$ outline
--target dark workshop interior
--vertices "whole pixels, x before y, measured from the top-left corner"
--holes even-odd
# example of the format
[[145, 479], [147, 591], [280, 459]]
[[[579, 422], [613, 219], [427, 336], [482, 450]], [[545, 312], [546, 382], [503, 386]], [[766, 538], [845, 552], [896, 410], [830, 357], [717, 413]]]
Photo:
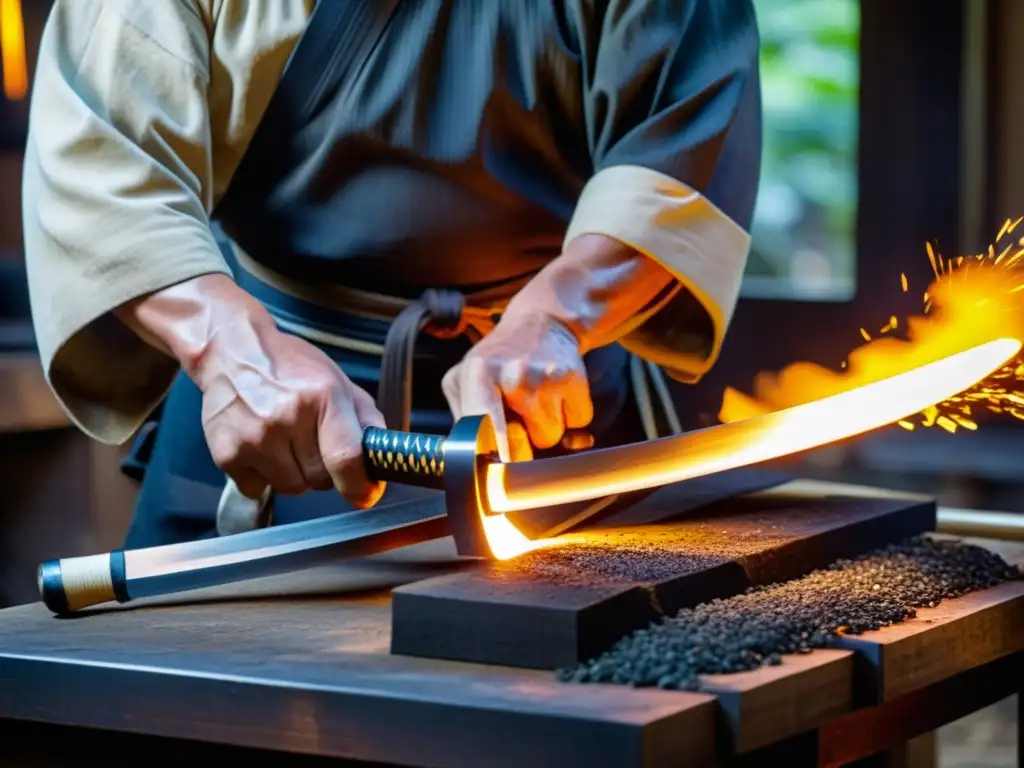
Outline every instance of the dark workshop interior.
[[[1014, 0], [754, 0], [761, 36], [764, 149], [751, 252], [740, 300], [719, 363], [697, 386], [670, 385], [685, 430], [714, 423], [726, 387], [749, 388], [756, 374], [804, 359], [836, 368], [861, 341], [860, 328], [877, 329], [891, 316], [920, 312], [920, 293], [933, 276], [924, 244], [931, 242], [949, 254], [982, 254], [1006, 220], [1024, 216], [1024, 105], [1020, 91], [1024, 60], [1024, 2]], [[71, 424], [42, 376], [32, 328], [22, 249], [21, 170], [34, 61], [50, 0], [0, 0], [0, 35], [3, 95], [0, 106], [0, 446], [4, 504], [0, 506], [0, 609], [38, 601], [36, 566], [43, 561], [115, 550], [121, 546], [138, 488], [120, 469], [126, 449], [95, 443]], [[977, 429], [883, 429], [779, 461], [774, 466], [809, 480], [858, 485], [931, 496], [940, 509], [1024, 513], [1024, 422], [1004, 413], [980, 417]], [[974, 768], [1019, 765], [1017, 696], [1013, 695], [914, 739], [890, 754], [852, 764]], [[401, 598], [409, 616], [422, 611], [414, 589]], [[753, 764], [804, 765], [781, 754]], [[215, 643], [244, 627], [225, 624]], [[1018, 679], [1024, 639], [1014, 645]], [[281, 717], [314, 718], [315, 714], [290, 711]], [[7, 674], [0, 662], [0, 704]], [[255, 618], [254, 631], [275, 632]], [[901, 291], [901, 274], [914, 289]]]

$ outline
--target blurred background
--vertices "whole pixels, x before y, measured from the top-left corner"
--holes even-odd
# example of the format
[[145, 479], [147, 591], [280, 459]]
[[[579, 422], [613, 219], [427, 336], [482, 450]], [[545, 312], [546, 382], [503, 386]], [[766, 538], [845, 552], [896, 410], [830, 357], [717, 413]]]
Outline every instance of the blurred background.
[[[740, 303], [719, 366], [700, 386], [674, 390], [691, 427], [713, 419], [724, 387], [748, 388], [755, 373], [805, 359], [836, 366], [859, 341], [858, 328], [920, 310], [920, 291], [900, 292], [900, 272], [922, 291], [931, 276], [923, 245], [932, 240], [948, 255], [985, 250], [1005, 218], [1024, 215], [1024, 153], [1017, 138], [1024, 135], [1024, 101], [1017, 97], [1017, 73], [1024, 71], [1024, 49], [1016, 41], [1024, 26], [1024, 1], [1004, 0], [755, 0], [761, 32], [765, 140], [761, 183], [753, 230], [753, 249]], [[92, 444], [69, 425], [41, 379], [29, 318], [21, 249], [20, 173], [33, 61], [50, 0], [0, 0], [0, 369], [0, 470], [5, 502], [0, 508], [0, 606], [35, 600], [34, 566], [45, 558], [104, 551], [120, 545], [136, 488], [118, 472], [120, 449]], [[975, 433], [893, 430], [819, 450], [789, 462], [804, 475], [927, 492], [946, 505], [1024, 512], [1024, 424], [991, 419]], [[1010, 765], [1016, 755], [1008, 707], [944, 730], [943, 765]]]
[[848, 300], [855, 294], [856, 250], [858, 116], [860, 41], [860, 9], [858, 0], [756, 0], [755, 4], [762, 40], [761, 67], [765, 133], [761, 181], [753, 230], [753, 249], [746, 280], [746, 294], [787, 298]]

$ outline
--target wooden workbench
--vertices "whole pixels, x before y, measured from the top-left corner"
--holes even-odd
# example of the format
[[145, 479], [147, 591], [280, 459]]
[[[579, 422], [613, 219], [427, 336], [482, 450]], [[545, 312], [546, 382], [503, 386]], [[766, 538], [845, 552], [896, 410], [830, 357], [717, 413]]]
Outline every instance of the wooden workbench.
[[[904, 624], [840, 642], [840, 647], [786, 658], [781, 666], [705, 679], [702, 693], [558, 683], [550, 672], [390, 655], [391, 587], [451, 570], [449, 542], [433, 544], [287, 577], [195, 593], [71, 619], [55, 619], [38, 603], [0, 612], [0, 765], [137, 765], [158, 758], [241, 758], [251, 764], [319, 764], [326, 759], [388, 765], [500, 767], [507, 766], [701, 766], [736, 764], [837, 765], [887, 750], [1018, 691], [1024, 679], [1024, 582], [1013, 582], [926, 609]], [[1013, 562], [1024, 562], [1024, 546], [987, 543]]]

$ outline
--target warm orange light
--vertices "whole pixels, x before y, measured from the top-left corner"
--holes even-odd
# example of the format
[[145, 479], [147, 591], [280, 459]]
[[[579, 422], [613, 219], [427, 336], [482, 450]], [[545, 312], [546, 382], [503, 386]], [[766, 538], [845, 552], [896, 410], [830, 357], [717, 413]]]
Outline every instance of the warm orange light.
[[[1024, 338], [1024, 249], [1017, 242], [1002, 248], [998, 241], [1009, 237], [1021, 220], [1006, 220], [995, 243], [986, 253], [966, 258], [946, 259], [929, 245], [926, 249], [935, 277], [923, 295], [923, 314], [900, 324], [895, 317], [879, 328], [877, 337], [860, 330], [868, 342], [853, 349], [840, 372], [809, 362], [794, 363], [777, 373], [761, 372], [755, 381], [753, 397], [729, 388], [724, 397], [719, 419], [730, 423], [791, 407], [853, 389], [1000, 337]], [[982, 408], [1024, 419], [1024, 396], [1016, 382], [1024, 379], [1024, 368], [1009, 360], [999, 371], [988, 373], [960, 391], [954, 391], [940, 401], [929, 402], [898, 420], [902, 429], [937, 426], [951, 432], [976, 429], [976, 411]], [[907, 279], [901, 275], [901, 290], [907, 290]]]
[[[807, 362], [791, 365], [778, 374], [760, 373], [753, 398], [732, 389], [725, 392], [719, 426], [640, 444], [571, 455], [554, 460], [491, 465], [488, 469], [487, 492], [493, 511], [508, 512], [588, 500], [650, 488], [783, 457], [894, 424], [910, 430], [916, 426], [938, 426], [950, 432], [978, 428], [971, 410], [982, 406], [1024, 419], [1024, 394], [1015, 382], [1024, 381], [1024, 366], [1018, 357], [1024, 338], [1024, 243], [1024, 239], [973, 257], [945, 259], [930, 246], [926, 247], [935, 277], [923, 296], [923, 315], [903, 321], [892, 315], [874, 331], [858, 329], [865, 343], [853, 350], [838, 372]], [[507, 525], [501, 536], [509, 543], [504, 551], [519, 555], [532, 543], [503, 518], [494, 518]], [[1023, 219], [1005, 222], [996, 241], [1009, 236]], [[901, 291], [909, 291], [909, 280], [900, 274]], [[488, 524], [497, 532], [499, 522]]]
[[492, 515], [483, 517], [484, 531], [493, 556], [498, 560], [506, 560], [533, 550], [553, 546], [564, 542], [554, 539], [531, 540], [514, 526], [512, 522], [502, 515]]
[[488, 501], [494, 511], [507, 512], [575, 502], [646, 489], [750, 465], [797, 453], [897, 422], [960, 393], [1003, 366], [1018, 354], [1022, 344], [1014, 338], [998, 338], [915, 368], [909, 362], [904, 372], [819, 400], [740, 421], [642, 443], [543, 460], [490, 465], [487, 476]]
[[0, 0], [0, 60], [2, 60], [2, 71], [4, 95], [9, 100], [20, 101], [25, 99], [28, 89], [28, 80], [24, 26], [21, 0]]

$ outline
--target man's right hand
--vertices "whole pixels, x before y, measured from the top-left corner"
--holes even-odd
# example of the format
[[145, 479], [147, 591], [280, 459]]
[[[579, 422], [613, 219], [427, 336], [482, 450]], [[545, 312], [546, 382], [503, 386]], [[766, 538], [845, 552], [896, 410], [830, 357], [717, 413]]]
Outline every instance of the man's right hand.
[[362, 432], [368, 426], [384, 427], [384, 421], [369, 394], [352, 383], [328, 356], [308, 342], [279, 331], [269, 313], [225, 275], [208, 275], [161, 291], [122, 307], [117, 314], [143, 337], [176, 357], [203, 393], [202, 422], [213, 460], [231, 477], [244, 495], [257, 499], [267, 486], [286, 496], [335, 487], [347, 501], [362, 509], [373, 505], [384, 492], [384, 484], [369, 482], [362, 457]]

